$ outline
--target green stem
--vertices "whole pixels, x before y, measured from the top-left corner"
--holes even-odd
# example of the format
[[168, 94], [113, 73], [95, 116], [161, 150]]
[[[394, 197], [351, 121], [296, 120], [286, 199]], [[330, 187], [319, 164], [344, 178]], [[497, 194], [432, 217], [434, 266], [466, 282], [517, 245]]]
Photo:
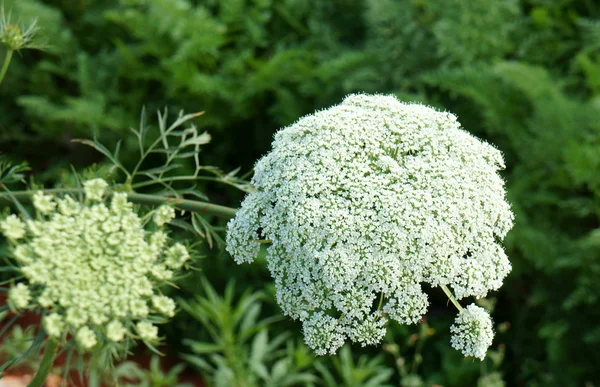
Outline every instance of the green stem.
[[0, 71], [0, 84], [1, 84], [4, 78], [7, 71], [12, 58], [13, 52], [15, 51], [8, 49], [2, 68]]
[[[152, 205], [171, 204], [180, 209], [223, 218], [229, 219], [235, 216], [237, 209], [218, 205], [207, 202], [169, 197], [157, 195], [142, 194], [133, 192], [128, 192], [128, 198], [131, 202]], [[13, 191], [10, 196], [6, 193], [0, 193], [0, 204], [10, 204], [14, 203], [11, 196], [20, 202], [31, 202], [33, 191]], [[79, 194], [82, 190], [76, 189], [46, 189], [41, 191], [46, 193], [57, 194]]]
[[380, 311], [381, 309], [382, 308], [384, 295], [381, 291], [380, 298], [377, 310]]
[[43, 357], [37, 372], [33, 379], [28, 385], [28, 387], [42, 387], [46, 381], [47, 377], [51, 370], [57, 353], [58, 347], [58, 342], [50, 338], [49, 338], [45, 349]]
[[417, 343], [413, 360], [411, 367], [411, 373], [416, 374], [419, 366], [423, 360], [422, 353], [427, 336], [428, 325], [425, 321], [421, 325], [421, 329]]
[[237, 210], [233, 208], [214, 204], [206, 202], [168, 197], [153, 195], [134, 193], [128, 193], [128, 199], [133, 202], [137, 203], [154, 205], [158, 205], [166, 203], [172, 204], [176, 207], [181, 209], [208, 215], [211, 215], [228, 219], [235, 217]]
[[459, 311], [462, 311], [463, 309], [454, 296], [451, 292], [446, 285], [441, 285], [441, 287], [444, 292], [450, 300], [456, 307]]

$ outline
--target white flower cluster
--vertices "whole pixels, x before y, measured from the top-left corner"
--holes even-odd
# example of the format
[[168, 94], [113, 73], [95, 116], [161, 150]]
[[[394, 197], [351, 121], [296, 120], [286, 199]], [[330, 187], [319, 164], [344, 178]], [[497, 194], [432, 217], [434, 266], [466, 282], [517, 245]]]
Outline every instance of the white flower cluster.
[[496, 148], [479, 140], [460, 128], [454, 115], [417, 104], [405, 104], [390, 96], [357, 94], [349, 96], [341, 104], [305, 117], [274, 135], [273, 150], [256, 163], [253, 181], [256, 191], [246, 197], [236, 217], [228, 223], [227, 248], [238, 263], [254, 261], [262, 243], [268, 242], [267, 261], [277, 289], [277, 299], [285, 314], [303, 322], [306, 341], [317, 353], [334, 353], [348, 339], [365, 345], [380, 342], [387, 317], [406, 324], [418, 322], [427, 309], [429, 301], [420, 284], [451, 286], [458, 299], [468, 296], [484, 297], [489, 290], [498, 289], [511, 267], [500, 241], [512, 227], [513, 215], [506, 200], [503, 179], [496, 173], [504, 167], [502, 155]]
[[154, 222], [160, 227], [161, 227], [165, 224], [169, 223], [171, 220], [175, 218], [175, 210], [171, 207], [165, 206], [161, 206], [156, 212], [154, 215]]
[[184, 245], [172, 242], [162, 227], [166, 223], [173, 209], [166, 206], [159, 207], [155, 212], [157, 221], [153, 231], [146, 231], [142, 220], [135, 212], [125, 193], [113, 193], [109, 206], [102, 202], [107, 184], [99, 178], [84, 183], [85, 202], [81, 203], [68, 196], [58, 198], [39, 191], [33, 195], [33, 203], [38, 213], [37, 220], [22, 220], [12, 214], [0, 222], [0, 230], [13, 243], [12, 253], [29, 285], [20, 282], [9, 290], [9, 302], [13, 308], [46, 309], [42, 324], [48, 335], [57, 338], [71, 333], [82, 350], [90, 349], [100, 342], [121, 342], [128, 338], [139, 338], [151, 342], [158, 340], [158, 330], [151, 322], [175, 315], [175, 301], [159, 293], [158, 287], [173, 277], [190, 256]]
[[492, 342], [494, 336], [491, 317], [484, 309], [473, 304], [460, 311], [450, 330], [452, 334], [451, 343], [452, 347], [460, 351], [466, 356], [471, 356], [483, 360]]

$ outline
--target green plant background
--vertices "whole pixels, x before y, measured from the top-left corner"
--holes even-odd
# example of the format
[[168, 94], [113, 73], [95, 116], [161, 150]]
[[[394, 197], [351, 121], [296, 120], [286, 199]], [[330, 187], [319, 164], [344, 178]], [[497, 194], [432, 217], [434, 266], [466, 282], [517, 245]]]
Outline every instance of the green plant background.
[[[269, 148], [273, 132], [312, 111], [337, 103], [349, 92], [393, 93], [403, 100], [421, 102], [456, 113], [466, 130], [495, 144], [505, 154], [508, 195], [516, 215], [516, 224], [505, 243], [514, 268], [500, 291], [490, 300], [498, 327], [491, 357], [483, 363], [466, 360], [449, 347], [448, 327], [455, 313], [434, 290], [426, 327], [391, 327], [384, 348], [347, 347], [336, 358], [314, 358], [301, 342], [298, 324], [279, 317], [265, 265], [237, 267], [219, 248], [206, 249], [201, 273], [190, 276], [175, 295], [186, 305], [165, 331], [170, 349], [214, 385], [226, 386], [245, 375], [245, 385], [337, 385], [470, 386], [578, 386], [599, 383], [600, 351], [600, 51], [600, 3], [590, 0], [203, 0], [4, 0], [4, 7], [25, 21], [37, 16], [47, 50], [17, 53], [0, 91], [0, 151], [14, 161], [29, 161], [41, 182], [59, 181], [72, 164], [80, 170], [102, 159], [70, 139], [95, 135], [108, 145], [128, 136], [128, 128], [137, 125], [142, 105], [150, 112], [168, 105], [170, 111], [206, 111], [195, 123], [212, 134], [214, 141], [203, 149], [203, 163], [247, 172]], [[209, 184], [203, 188], [215, 202], [236, 207], [243, 194]], [[121, 154], [135, 161], [134, 141], [124, 142]], [[235, 320], [230, 312], [239, 307], [250, 320]]]

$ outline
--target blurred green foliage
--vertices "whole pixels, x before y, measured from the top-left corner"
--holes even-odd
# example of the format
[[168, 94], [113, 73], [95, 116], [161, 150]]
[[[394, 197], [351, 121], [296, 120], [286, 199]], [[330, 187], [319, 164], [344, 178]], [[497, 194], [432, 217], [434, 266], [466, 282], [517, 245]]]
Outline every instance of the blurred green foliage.
[[[142, 105], [150, 112], [168, 105], [172, 111], [207, 111], [196, 124], [211, 133], [214, 141], [205, 148], [203, 163], [248, 171], [257, 157], [268, 150], [273, 131], [316, 109], [337, 103], [350, 91], [393, 93], [403, 100], [422, 102], [457, 113], [464, 128], [500, 147], [507, 159], [506, 181], [517, 222], [506, 243], [514, 268], [498, 296], [494, 319], [511, 328], [499, 334], [494, 345], [505, 344], [504, 360], [492, 366], [466, 363], [448, 347], [447, 324], [454, 316], [434, 294], [429, 322], [438, 332], [426, 341], [419, 364], [420, 377], [402, 378], [402, 385], [501, 386], [503, 378], [508, 385], [553, 386], [578, 386], [599, 381], [600, 347], [600, 113], [600, 3], [590, 0], [331, 0], [4, 0], [4, 6], [26, 22], [36, 16], [48, 49], [17, 54], [0, 91], [0, 149], [15, 161], [27, 160], [47, 180], [57, 179], [70, 163], [80, 168], [101, 159], [69, 140], [94, 134], [105, 142], [114, 144], [136, 126]], [[205, 301], [191, 299], [167, 332], [174, 348], [181, 344], [181, 336], [193, 341], [217, 340], [211, 332], [219, 321], [207, 311], [234, 301], [200, 289], [194, 275], [181, 294], [204, 294]], [[364, 351], [354, 347], [351, 354], [347, 349], [313, 376], [329, 383], [348, 383], [346, 368], [358, 364], [383, 374], [397, 368], [397, 359], [376, 357], [381, 348]], [[283, 322], [245, 338], [239, 350], [252, 352], [257, 345], [281, 348], [261, 359], [263, 370], [247, 373], [262, 381], [294, 363], [279, 363], [285, 346], [277, 340], [285, 330], [299, 331], [298, 324]], [[224, 289], [229, 276], [237, 278], [237, 289], [259, 289], [269, 280], [267, 273], [248, 268], [235, 268], [229, 259], [210, 252], [202, 265], [216, 289]], [[417, 358], [409, 339], [419, 328], [393, 328], [391, 339], [401, 344], [403, 358]], [[215, 352], [210, 360], [192, 361], [206, 371], [230, 367], [223, 347], [203, 348]], [[214, 200], [235, 206], [240, 197], [220, 190], [208, 193]], [[255, 316], [261, 322], [279, 313], [272, 303]], [[135, 158], [135, 142], [124, 142], [121, 154]], [[347, 360], [365, 355], [373, 360]], [[296, 345], [297, 333], [286, 342]], [[391, 380], [401, 379], [399, 370]]]

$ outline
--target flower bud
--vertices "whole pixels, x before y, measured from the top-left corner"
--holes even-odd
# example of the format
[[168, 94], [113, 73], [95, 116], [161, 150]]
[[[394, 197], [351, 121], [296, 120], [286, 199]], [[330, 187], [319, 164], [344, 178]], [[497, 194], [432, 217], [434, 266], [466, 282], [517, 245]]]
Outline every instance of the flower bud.
[[22, 31], [20, 27], [16, 25], [12, 24], [8, 24], [2, 29], [0, 37], [0, 41], [8, 46], [9, 50], [15, 51], [19, 50], [22, 46], [24, 42], [24, 36]]

